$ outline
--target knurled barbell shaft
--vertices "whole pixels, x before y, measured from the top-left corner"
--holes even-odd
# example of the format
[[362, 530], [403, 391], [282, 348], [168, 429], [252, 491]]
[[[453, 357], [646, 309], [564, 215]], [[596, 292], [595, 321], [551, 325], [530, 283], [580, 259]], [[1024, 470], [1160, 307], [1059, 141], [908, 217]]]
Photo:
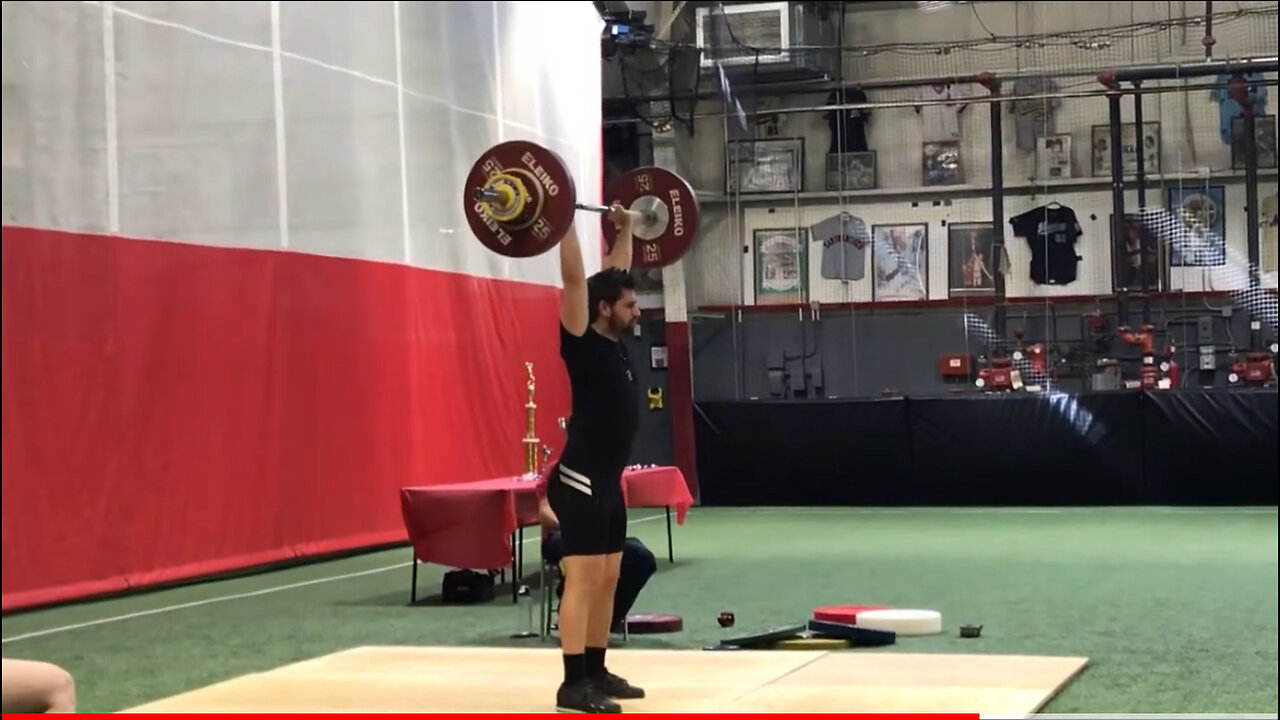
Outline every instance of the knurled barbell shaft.
[[[628, 209], [625, 212], [641, 223], [648, 223], [656, 220], [655, 214], [651, 212], [647, 213]], [[581, 210], [605, 214], [611, 211], [610, 207], [602, 205], [596, 205], [579, 203], [575, 203], [575, 207]]]
[[[476, 188], [475, 195], [477, 200], [492, 202], [500, 202], [504, 199], [501, 193], [492, 189]], [[604, 214], [610, 212], [611, 208], [607, 206], [581, 203], [575, 203], [575, 207], [581, 210]], [[625, 211], [636, 220], [643, 223], [652, 222], [657, 219], [653, 213], [648, 213], [632, 210]]]

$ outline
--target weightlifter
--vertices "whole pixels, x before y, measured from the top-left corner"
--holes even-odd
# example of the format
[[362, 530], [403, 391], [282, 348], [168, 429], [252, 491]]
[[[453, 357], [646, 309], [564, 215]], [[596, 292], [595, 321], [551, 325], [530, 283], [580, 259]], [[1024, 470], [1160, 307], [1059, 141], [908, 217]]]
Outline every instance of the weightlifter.
[[633, 699], [644, 697], [644, 691], [606, 669], [605, 658], [612, 620], [612, 605], [626, 538], [627, 514], [620, 481], [629, 459], [638, 422], [639, 404], [634, 370], [620, 336], [634, 327], [640, 315], [629, 270], [632, 258], [632, 216], [617, 202], [605, 214], [618, 232], [603, 270], [586, 278], [580, 242], [572, 225], [558, 246], [564, 288], [560, 313], [560, 350], [570, 381], [572, 398], [566, 445], [547, 479], [547, 499], [560, 524], [565, 583], [558, 620], [564, 666], [564, 679], [556, 694], [556, 707], [559, 712], [621, 713], [621, 706], [610, 698]]

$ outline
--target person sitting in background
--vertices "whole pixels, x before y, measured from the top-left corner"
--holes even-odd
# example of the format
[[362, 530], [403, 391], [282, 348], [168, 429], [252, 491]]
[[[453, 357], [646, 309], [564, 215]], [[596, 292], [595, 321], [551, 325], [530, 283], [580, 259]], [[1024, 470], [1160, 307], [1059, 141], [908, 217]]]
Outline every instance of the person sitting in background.
[[74, 713], [76, 704], [75, 683], [70, 673], [58, 666], [47, 662], [3, 658], [1, 671], [2, 675], [2, 713]]
[[[629, 613], [640, 593], [657, 569], [656, 556], [636, 537], [627, 537], [622, 553], [619, 574], [613, 600], [611, 632], [623, 633], [623, 622]], [[545, 561], [558, 566], [563, 556], [558, 529], [559, 522], [546, 497], [546, 482], [549, 474], [545, 472], [538, 478], [536, 489], [539, 505], [539, 519], [543, 534], [542, 545], [542, 555]], [[558, 597], [563, 589], [563, 579], [557, 590]]]

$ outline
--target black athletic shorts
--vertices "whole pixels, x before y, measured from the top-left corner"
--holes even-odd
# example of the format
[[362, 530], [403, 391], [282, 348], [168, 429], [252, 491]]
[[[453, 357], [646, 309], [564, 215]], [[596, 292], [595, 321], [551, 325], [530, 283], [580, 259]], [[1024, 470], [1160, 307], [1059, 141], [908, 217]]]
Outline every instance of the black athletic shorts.
[[621, 488], [622, 469], [614, 471], [583, 470], [583, 465], [567, 464], [562, 460], [552, 469], [547, 481], [547, 500], [558, 519], [563, 556], [600, 555], [622, 553], [626, 539], [627, 511]]

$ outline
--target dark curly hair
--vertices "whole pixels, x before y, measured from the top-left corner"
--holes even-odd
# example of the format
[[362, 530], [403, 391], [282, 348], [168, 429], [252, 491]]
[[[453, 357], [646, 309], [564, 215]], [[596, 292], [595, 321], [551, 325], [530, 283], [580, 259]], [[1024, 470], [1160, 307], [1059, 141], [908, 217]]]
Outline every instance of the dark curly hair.
[[599, 316], [599, 306], [601, 302], [612, 305], [620, 300], [625, 290], [635, 291], [635, 280], [629, 271], [624, 269], [611, 267], [602, 270], [592, 275], [587, 279], [589, 308], [589, 321], [594, 322]]

